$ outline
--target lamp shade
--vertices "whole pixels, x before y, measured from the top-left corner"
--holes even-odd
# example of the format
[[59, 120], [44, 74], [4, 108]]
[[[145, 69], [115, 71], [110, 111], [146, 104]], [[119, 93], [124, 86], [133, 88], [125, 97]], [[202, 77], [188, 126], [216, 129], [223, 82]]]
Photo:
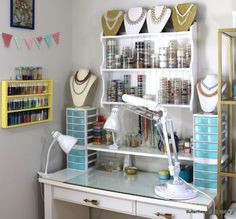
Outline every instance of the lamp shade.
[[77, 142], [77, 138], [70, 136], [64, 135], [57, 131], [53, 131], [52, 134], [53, 138], [57, 140], [61, 148], [65, 153], [69, 153], [72, 148], [76, 143]]
[[104, 125], [104, 129], [112, 132], [120, 132], [120, 122], [118, 116], [119, 109], [118, 107], [114, 107], [112, 110], [111, 114], [106, 121]]

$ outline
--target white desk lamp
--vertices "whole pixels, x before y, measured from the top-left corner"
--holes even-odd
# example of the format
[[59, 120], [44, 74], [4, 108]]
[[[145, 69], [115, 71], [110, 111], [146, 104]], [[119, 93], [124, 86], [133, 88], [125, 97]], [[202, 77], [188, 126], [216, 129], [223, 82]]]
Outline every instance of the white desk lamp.
[[77, 142], [77, 138], [70, 136], [64, 135], [57, 131], [53, 131], [51, 134], [53, 138], [53, 140], [49, 148], [47, 153], [47, 157], [45, 171], [44, 173], [39, 173], [40, 176], [47, 177], [48, 173], [47, 174], [49, 159], [50, 152], [53, 146], [56, 141], [58, 142], [61, 148], [65, 153], [69, 153], [72, 148], [76, 143]]
[[106, 121], [104, 125], [104, 129], [108, 131], [111, 131], [112, 133], [113, 141], [113, 145], [110, 145], [109, 148], [112, 149], [118, 149], [119, 147], [116, 143], [115, 139], [115, 135], [114, 133], [116, 132], [120, 132], [120, 122], [118, 116], [119, 108], [115, 106], [116, 107], [113, 107], [111, 114]]
[[[167, 117], [167, 113], [166, 109], [159, 104], [153, 101], [149, 100], [124, 94], [122, 97], [123, 100], [128, 103], [135, 107], [135, 109], [126, 107], [126, 109], [144, 117], [148, 118], [148, 119], [156, 121], [157, 128], [161, 128], [163, 134], [159, 131], [160, 134], [164, 142], [165, 142], [168, 159], [170, 175], [175, 179], [169, 181], [162, 185], [155, 187], [155, 193], [159, 196], [163, 198], [172, 199], [189, 199], [193, 198], [197, 196], [197, 191], [188, 186], [179, 178], [180, 168], [180, 164], [177, 157], [176, 145], [174, 140], [173, 125], [172, 120]], [[168, 136], [168, 125], [170, 132], [171, 140], [174, 153], [174, 158], [172, 161]]]

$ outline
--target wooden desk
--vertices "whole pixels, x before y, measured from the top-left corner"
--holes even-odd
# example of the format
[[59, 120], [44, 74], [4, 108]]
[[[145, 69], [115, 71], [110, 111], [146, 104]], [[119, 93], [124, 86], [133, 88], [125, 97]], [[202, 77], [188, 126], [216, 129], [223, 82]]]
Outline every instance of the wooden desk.
[[[206, 213], [211, 206], [211, 201], [202, 195], [200, 195], [193, 199], [182, 201], [164, 200], [157, 197], [154, 192], [155, 186], [164, 182], [159, 180], [156, 173], [140, 172], [135, 176], [128, 176], [121, 172], [110, 173], [105, 171], [93, 170], [87, 173], [82, 173], [68, 169], [64, 169], [53, 174], [49, 174], [47, 178], [39, 178], [39, 182], [44, 184], [44, 188], [45, 200], [44, 204], [45, 208], [45, 219], [55, 219], [55, 210], [54, 200], [60, 200], [90, 207], [98, 208], [148, 218], [158, 219], [169, 218], [164, 216], [172, 215], [171, 219], [203, 219], [208, 218]], [[214, 198], [216, 194], [213, 192], [208, 192]]]

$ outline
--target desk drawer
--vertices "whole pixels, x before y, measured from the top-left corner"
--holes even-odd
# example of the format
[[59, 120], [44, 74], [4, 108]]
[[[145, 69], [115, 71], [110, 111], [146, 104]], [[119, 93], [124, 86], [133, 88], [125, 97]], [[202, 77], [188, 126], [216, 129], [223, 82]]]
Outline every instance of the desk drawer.
[[[54, 199], [71, 202], [74, 203], [88, 206], [98, 208], [114, 211], [127, 214], [135, 215], [135, 201], [110, 197], [103, 195], [96, 194], [79, 191], [74, 190], [55, 187], [53, 191]], [[92, 200], [97, 201], [97, 205], [93, 204], [90, 202], [88, 202]]]
[[[160, 213], [161, 214], [170, 214], [173, 216], [170, 218], [175, 219], [188, 219], [192, 218], [192, 215], [186, 212], [186, 209], [182, 209], [170, 207], [166, 207], [158, 205], [141, 202], [138, 201], [137, 204], [137, 216], [154, 219], [165, 219], [165, 217], [163, 216], [157, 216], [156, 214]], [[201, 218], [203, 217], [198, 217]]]

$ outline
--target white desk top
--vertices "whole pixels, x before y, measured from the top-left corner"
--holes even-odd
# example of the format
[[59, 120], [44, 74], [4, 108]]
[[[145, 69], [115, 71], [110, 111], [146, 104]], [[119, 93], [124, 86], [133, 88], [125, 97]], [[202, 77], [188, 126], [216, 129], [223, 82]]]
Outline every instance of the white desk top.
[[[93, 169], [87, 173], [83, 173], [73, 170], [65, 169], [49, 175], [45, 178], [39, 178], [39, 181], [43, 183], [77, 190], [81, 190], [93, 193], [98, 193], [116, 196], [125, 197], [125, 198], [143, 201], [170, 206], [173, 206], [192, 209], [193, 210], [197, 210], [206, 211], [210, 208], [211, 204], [211, 200], [200, 194], [196, 198], [188, 200], [184, 200], [178, 201], [162, 199], [154, 194], [154, 190], [155, 186], [163, 183], [167, 181], [159, 180], [157, 173], [143, 172], [138, 172], [138, 174], [133, 176], [128, 176], [122, 172], [109, 172], [97, 170]], [[207, 194], [214, 198], [215, 198], [217, 192], [206, 190], [204, 190]]]

